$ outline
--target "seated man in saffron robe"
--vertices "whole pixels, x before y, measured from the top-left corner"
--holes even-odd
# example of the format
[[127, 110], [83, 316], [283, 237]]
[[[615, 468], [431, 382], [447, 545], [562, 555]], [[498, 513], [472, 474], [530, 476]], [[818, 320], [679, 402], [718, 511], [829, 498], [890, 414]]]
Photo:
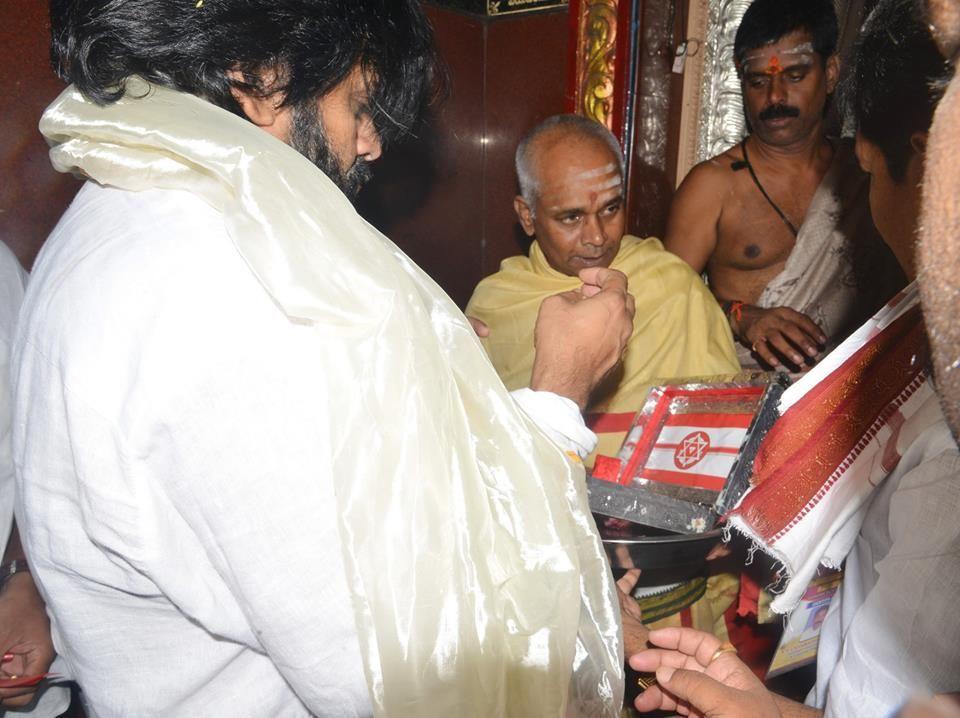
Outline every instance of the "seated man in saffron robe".
[[589, 267], [612, 267], [624, 273], [637, 305], [633, 333], [620, 366], [594, 391], [586, 410], [588, 425], [600, 437], [596, 453], [615, 456], [636, 411], [642, 406], [650, 387], [664, 379], [730, 374], [739, 370], [730, 329], [710, 291], [684, 261], [665, 251], [659, 239], [625, 236], [623, 157], [617, 141], [605, 127], [575, 114], [553, 116], [530, 131], [517, 148], [516, 164], [521, 193], [513, 203], [524, 232], [534, 239], [528, 255], [505, 259], [498, 272], [479, 283], [467, 307], [467, 315], [486, 324], [490, 333], [481, 339], [498, 373], [509, 389], [528, 387], [534, 355], [534, 326], [542, 300], [580, 285], [577, 272]]
[[[740, 370], [729, 325], [710, 291], [684, 261], [664, 250], [659, 239], [625, 235], [623, 154], [614, 136], [601, 124], [573, 114], [553, 116], [530, 131], [517, 147], [516, 164], [521, 193], [513, 204], [524, 231], [534, 239], [528, 256], [511, 257], [502, 263], [500, 271], [479, 283], [465, 313], [487, 325], [478, 329], [495, 369], [508, 388], [529, 386], [534, 355], [534, 328], [542, 300], [579, 285], [578, 272], [589, 267], [612, 267], [624, 273], [636, 302], [633, 331], [621, 364], [594, 391], [585, 410], [588, 425], [598, 436], [597, 454], [615, 455], [636, 412], [642, 407], [650, 387], [667, 379], [732, 374]], [[727, 637], [724, 615], [736, 597], [739, 583], [735, 575], [723, 574], [711, 577], [700, 576], [664, 592], [648, 588], [639, 600], [647, 624], [656, 627], [690, 625]]]

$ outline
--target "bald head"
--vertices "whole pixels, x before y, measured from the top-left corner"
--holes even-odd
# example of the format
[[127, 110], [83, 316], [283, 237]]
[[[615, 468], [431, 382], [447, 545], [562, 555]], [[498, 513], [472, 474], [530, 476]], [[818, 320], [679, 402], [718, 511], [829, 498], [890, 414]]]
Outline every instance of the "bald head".
[[550, 177], [543, 177], [540, 160], [545, 152], [550, 152], [559, 145], [570, 142], [586, 145], [598, 145], [609, 151], [613, 169], [623, 183], [624, 179], [624, 163], [620, 145], [614, 136], [605, 126], [581, 116], [570, 114], [553, 116], [542, 122], [527, 133], [519, 144], [516, 152], [515, 163], [521, 196], [530, 208], [534, 206], [541, 187]]
[[623, 160], [617, 142], [609, 131], [597, 123], [572, 115], [553, 117], [533, 130], [522, 142], [517, 153], [517, 164], [522, 194], [514, 199], [514, 207], [524, 231], [534, 238], [553, 270], [576, 277], [581, 270], [592, 267], [609, 267], [617, 255], [625, 229]]

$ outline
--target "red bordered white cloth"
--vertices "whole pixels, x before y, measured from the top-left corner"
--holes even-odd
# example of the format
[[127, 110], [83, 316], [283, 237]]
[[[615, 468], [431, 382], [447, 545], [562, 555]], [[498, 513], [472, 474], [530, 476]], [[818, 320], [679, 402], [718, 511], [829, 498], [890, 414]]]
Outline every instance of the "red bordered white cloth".
[[926, 429], [942, 417], [928, 374], [928, 353], [917, 286], [913, 283], [786, 392], [780, 403], [781, 416], [762, 443], [754, 463], [754, 484], [726, 520], [784, 566], [786, 577], [784, 588], [771, 604], [771, 609], [782, 614], [793, 610], [819, 566], [839, 567], [849, 552], [859, 532], [872, 491], [895, 468], [904, 450]]
[[711, 413], [689, 413], [668, 416], [651, 449], [642, 474], [643, 478], [671, 484], [720, 492], [736, 459], [751, 419], [750, 415]]

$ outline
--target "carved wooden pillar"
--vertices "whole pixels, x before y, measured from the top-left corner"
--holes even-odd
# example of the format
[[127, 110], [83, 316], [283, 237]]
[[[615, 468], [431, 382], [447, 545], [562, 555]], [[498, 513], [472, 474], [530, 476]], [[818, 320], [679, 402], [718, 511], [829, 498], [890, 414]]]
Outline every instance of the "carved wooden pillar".
[[570, 0], [570, 45], [572, 52], [568, 85], [570, 90], [568, 110], [592, 118], [608, 127], [622, 142], [629, 119], [627, 97], [631, 72], [631, 20], [634, 0]]
[[662, 236], [672, 193], [679, 122], [673, 111], [680, 101], [682, 86], [681, 76], [671, 73], [675, 48], [683, 37], [682, 19], [689, 0], [570, 0], [571, 47], [573, 52], [569, 67], [568, 88], [569, 110], [593, 119], [607, 126], [621, 143], [627, 167], [627, 226], [630, 233]]

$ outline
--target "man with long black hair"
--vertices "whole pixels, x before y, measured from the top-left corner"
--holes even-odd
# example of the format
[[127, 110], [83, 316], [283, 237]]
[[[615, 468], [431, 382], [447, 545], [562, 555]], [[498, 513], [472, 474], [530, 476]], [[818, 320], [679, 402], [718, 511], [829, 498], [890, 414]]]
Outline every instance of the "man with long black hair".
[[734, 60], [740, 81], [749, 134], [741, 143], [696, 166], [682, 182], [671, 208], [665, 246], [703, 274], [726, 312], [736, 339], [741, 366], [805, 369], [846, 337], [902, 286], [902, 276], [870, 221], [865, 176], [859, 169], [850, 143], [826, 137], [824, 113], [841, 71], [836, 50], [838, 29], [832, 0], [756, 0], [747, 10], [735, 35]]
[[632, 310], [623, 275], [598, 268], [582, 273], [583, 287], [546, 301], [537, 332], [538, 360], [528, 389], [510, 396], [491, 368], [469, 324], [445, 294], [394, 246], [359, 217], [349, 201], [387, 141], [413, 130], [435, 71], [430, 29], [415, 0], [54, 0], [51, 7], [54, 62], [69, 86], [40, 121], [56, 167], [88, 178], [37, 259], [14, 351], [15, 433], [21, 530], [52, 620], [55, 643], [97, 716], [508, 715], [616, 714], [623, 687], [617, 597], [589, 511], [578, 460], [596, 441], [578, 415], [593, 386], [617, 362], [630, 332]]

